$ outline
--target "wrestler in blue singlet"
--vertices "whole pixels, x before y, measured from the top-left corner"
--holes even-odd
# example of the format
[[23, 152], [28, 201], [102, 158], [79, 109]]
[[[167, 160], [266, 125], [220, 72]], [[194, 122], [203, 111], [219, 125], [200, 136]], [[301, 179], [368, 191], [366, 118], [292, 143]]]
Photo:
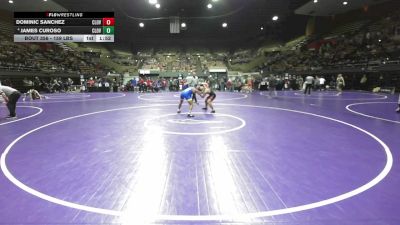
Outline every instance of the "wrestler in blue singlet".
[[187, 100], [189, 107], [188, 117], [193, 117], [195, 116], [191, 113], [193, 108], [193, 95], [200, 94], [201, 97], [205, 97], [204, 96], [202, 93], [202, 87], [197, 88], [191, 87], [189, 87], [182, 91], [180, 95], [180, 101], [178, 107], [177, 113], [181, 113], [181, 107], [184, 100]]
[[192, 100], [193, 91], [191, 87], [190, 87], [188, 88], [187, 88], [183, 91], [181, 93], [180, 98], [183, 99], [188, 100], [188, 101]]

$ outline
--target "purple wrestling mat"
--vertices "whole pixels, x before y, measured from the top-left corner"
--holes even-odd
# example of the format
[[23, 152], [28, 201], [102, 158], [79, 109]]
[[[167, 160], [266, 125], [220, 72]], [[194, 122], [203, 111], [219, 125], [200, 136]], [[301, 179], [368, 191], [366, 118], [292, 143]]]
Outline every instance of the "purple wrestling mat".
[[184, 102], [181, 115], [176, 113], [180, 93], [150, 93], [146, 94], [118, 93], [51, 94], [39, 101], [20, 101], [17, 105], [18, 120], [6, 120], [7, 108], [0, 106], [0, 147], [1, 151], [0, 202], [0, 224], [203, 224], [329, 225], [400, 225], [400, 192], [400, 168], [398, 164], [400, 140], [400, 116], [394, 112], [398, 96], [358, 92], [344, 92], [341, 96], [334, 92], [315, 92], [306, 97], [300, 92], [278, 92], [277, 97], [268, 97], [269, 92], [241, 93], [216, 93], [215, 114], [203, 111], [204, 99], [197, 97], [200, 104], [193, 107], [194, 118], [187, 118], [188, 103]]

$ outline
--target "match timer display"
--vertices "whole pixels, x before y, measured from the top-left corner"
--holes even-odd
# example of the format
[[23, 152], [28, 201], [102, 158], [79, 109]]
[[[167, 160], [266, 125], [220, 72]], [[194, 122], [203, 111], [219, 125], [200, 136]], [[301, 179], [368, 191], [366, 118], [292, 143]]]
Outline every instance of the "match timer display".
[[14, 42], [114, 42], [115, 23], [114, 12], [14, 12]]

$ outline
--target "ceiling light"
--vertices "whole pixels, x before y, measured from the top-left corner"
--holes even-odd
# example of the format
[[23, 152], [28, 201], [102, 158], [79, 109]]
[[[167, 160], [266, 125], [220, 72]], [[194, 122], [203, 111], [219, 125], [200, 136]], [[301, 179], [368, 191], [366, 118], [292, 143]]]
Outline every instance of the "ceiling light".
[[318, 3], [318, 0], [315, 0], [312, 2], [317, 3]]
[[347, 5], [348, 3], [349, 2], [345, 1], [344, 0], [343, 5]]
[[212, 0], [212, 2], [218, 2], [218, 0]]
[[143, 28], [144, 27], [144, 23], [140, 22], [139, 25], [139, 27]]
[[261, 25], [260, 30], [264, 30], [264, 27], [262, 26]]
[[11, 0], [7, 1], [11, 4], [13, 3], [13, 0]]
[[228, 24], [225, 22], [223, 24], [222, 22], [222, 27], [225, 28], [226, 28]]
[[157, 0], [149, 0], [148, 2], [150, 2], [148, 3], [153, 5], [157, 3]]
[[45, 2], [47, 2], [47, 0], [42, 0]]
[[213, 5], [209, 3], [207, 6], [207, 8], [211, 9], [213, 6]]
[[280, 18], [277, 16], [273, 16], [272, 19], [274, 21], [276, 21]]
[[158, 2], [155, 6], [158, 10], [161, 6]]
[[184, 28], [186, 27], [186, 23], [182, 22], [184, 23], [181, 23], [181, 27]]

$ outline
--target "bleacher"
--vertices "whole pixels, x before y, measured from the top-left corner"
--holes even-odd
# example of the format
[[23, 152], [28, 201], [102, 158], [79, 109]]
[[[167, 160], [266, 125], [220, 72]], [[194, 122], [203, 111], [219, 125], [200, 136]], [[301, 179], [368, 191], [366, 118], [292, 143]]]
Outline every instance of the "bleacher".
[[346, 24], [338, 27], [334, 29], [329, 33], [325, 36], [338, 36], [343, 34], [352, 33], [356, 32], [360, 30], [370, 22], [369, 20], [364, 20], [360, 21], [357, 21]]
[[2, 35], [12, 36], [13, 32], [14, 34], [13, 26], [12, 24], [4, 21], [0, 20], [0, 33], [4, 34]]

